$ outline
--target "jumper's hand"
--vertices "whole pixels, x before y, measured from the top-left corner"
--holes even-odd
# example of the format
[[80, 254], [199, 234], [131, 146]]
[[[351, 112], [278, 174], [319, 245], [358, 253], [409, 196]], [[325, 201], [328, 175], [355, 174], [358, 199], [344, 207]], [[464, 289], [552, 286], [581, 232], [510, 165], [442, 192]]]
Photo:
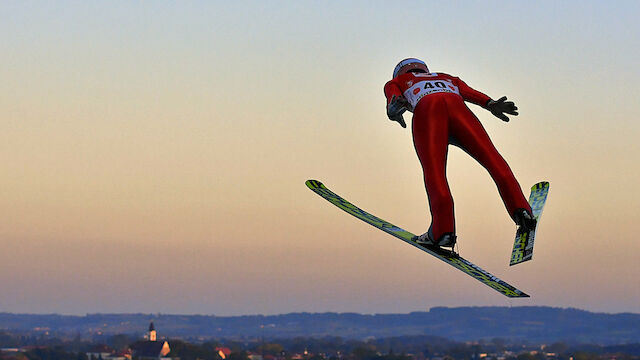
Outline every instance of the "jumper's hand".
[[512, 101], [506, 101], [507, 97], [503, 95], [498, 101], [490, 100], [486, 106], [488, 110], [490, 110], [493, 115], [497, 117], [508, 123], [509, 119], [504, 113], [516, 116], [518, 115], [517, 109], [518, 109]]
[[403, 128], [406, 128], [406, 124], [404, 120], [402, 115], [407, 109], [408, 105], [407, 101], [403, 96], [399, 96], [393, 95], [391, 100], [387, 106], [387, 115], [390, 120], [398, 122]]

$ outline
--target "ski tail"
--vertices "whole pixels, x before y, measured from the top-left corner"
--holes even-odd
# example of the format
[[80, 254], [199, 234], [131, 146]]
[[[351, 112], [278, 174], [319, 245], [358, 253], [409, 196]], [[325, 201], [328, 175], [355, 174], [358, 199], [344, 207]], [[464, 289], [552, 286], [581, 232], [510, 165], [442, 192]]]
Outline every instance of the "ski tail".
[[539, 225], [543, 209], [547, 199], [550, 185], [548, 181], [542, 181], [532, 186], [529, 200], [532, 210], [533, 215], [537, 222], [534, 230], [528, 231], [517, 231], [510, 261], [510, 265], [512, 266], [532, 259], [534, 242], [537, 229]]

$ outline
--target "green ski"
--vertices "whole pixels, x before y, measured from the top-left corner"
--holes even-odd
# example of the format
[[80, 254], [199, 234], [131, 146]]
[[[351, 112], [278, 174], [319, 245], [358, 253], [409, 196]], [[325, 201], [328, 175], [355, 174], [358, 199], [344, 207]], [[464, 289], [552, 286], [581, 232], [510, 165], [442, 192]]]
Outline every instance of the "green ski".
[[516, 233], [515, 239], [510, 262], [510, 266], [518, 264], [532, 259], [533, 249], [536, 231], [539, 224], [542, 213], [547, 197], [549, 190], [549, 182], [544, 181], [536, 184], [531, 188], [531, 193], [529, 199], [533, 214], [537, 222], [535, 230], [521, 232], [519, 229]]
[[467, 260], [454, 253], [442, 249], [437, 247], [427, 247], [417, 244], [413, 239], [415, 235], [373, 215], [359, 208], [330, 190], [319, 181], [315, 180], [307, 180], [306, 185], [313, 191], [333, 204], [346, 212], [379, 229], [404, 241], [432, 255], [467, 274], [504, 295], [511, 298], [524, 297], [530, 296], [496, 277]]

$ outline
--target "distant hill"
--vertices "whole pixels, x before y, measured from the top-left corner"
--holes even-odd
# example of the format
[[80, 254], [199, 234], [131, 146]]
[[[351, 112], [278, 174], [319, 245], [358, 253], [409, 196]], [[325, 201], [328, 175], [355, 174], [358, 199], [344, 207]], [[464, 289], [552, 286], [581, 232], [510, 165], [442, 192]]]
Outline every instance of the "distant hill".
[[498, 338], [521, 340], [526, 340], [531, 343], [548, 343], [560, 341], [613, 345], [638, 342], [640, 338], [640, 314], [625, 313], [617, 314], [595, 313], [581, 310], [546, 307], [463, 307], [454, 308], [436, 307], [427, 312], [415, 312], [407, 314], [384, 314], [366, 315], [354, 313], [295, 313], [267, 316], [259, 315], [226, 317], [198, 315], [132, 314], [89, 314], [84, 316], [40, 315], [0, 313], [0, 329], [19, 331], [48, 331], [60, 334], [141, 334], [145, 332], [150, 320], [153, 320], [160, 336], [187, 338], [230, 338], [234, 339], [308, 337], [338, 336], [348, 339], [378, 338], [408, 335], [432, 335], [459, 341], [469, 341]]

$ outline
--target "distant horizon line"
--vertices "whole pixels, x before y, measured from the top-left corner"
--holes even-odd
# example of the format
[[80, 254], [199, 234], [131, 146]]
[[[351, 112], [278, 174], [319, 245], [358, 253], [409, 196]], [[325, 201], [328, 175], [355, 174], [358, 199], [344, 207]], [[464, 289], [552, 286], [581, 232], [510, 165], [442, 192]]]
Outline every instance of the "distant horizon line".
[[426, 310], [416, 311], [411, 311], [403, 313], [399, 312], [382, 312], [372, 313], [348, 311], [297, 311], [266, 314], [255, 313], [251, 314], [225, 315], [217, 315], [214, 313], [207, 314], [203, 313], [176, 313], [154, 312], [98, 312], [79, 314], [72, 314], [52, 312], [35, 313], [31, 312], [20, 312], [0, 311], [0, 315], [5, 314], [27, 316], [58, 316], [81, 317], [100, 315], [131, 315], [160, 316], [199, 316], [229, 318], [236, 317], [265, 317], [304, 314], [308, 314], [312, 315], [317, 314], [352, 314], [365, 316], [408, 315], [418, 313], [428, 313], [435, 309], [482, 309], [493, 308], [510, 309], [533, 308], [544, 308], [566, 310], [573, 310], [597, 314], [606, 314], [610, 315], [627, 314], [640, 314], [628, 311], [617, 312], [595, 311], [573, 307], [568, 307], [544, 305], [523, 305], [521, 306], [457, 306], [453, 307], [445, 306], [435, 306], [431, 307]]

